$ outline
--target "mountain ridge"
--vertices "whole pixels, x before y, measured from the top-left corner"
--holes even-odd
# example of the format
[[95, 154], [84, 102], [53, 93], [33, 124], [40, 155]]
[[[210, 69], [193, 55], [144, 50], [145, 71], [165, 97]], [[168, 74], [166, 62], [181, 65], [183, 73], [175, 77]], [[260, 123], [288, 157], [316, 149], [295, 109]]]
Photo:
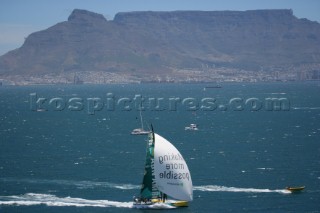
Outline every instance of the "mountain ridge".
[[270, 73], [275, 71], [282, 72], [292, 71], [296, 72], [296, 67], [303, 67], [300, 69], [319, 69], [320, 59], [320, 24], [306, 19], [299, 19], [294, 16], [292, 10], [285, 9], [277, 10], [220, 11], [163, 11], [121, 12], [116, 14], [113, 20], [107, 20], [103, 15], [85, 10], [75, 9], [70, 15], [67, 20], [41, 31], [30, 34], [20, 48], [9, 52], [0, 57], [0, 76], [19, 75], [62, 74], [71, 72], [92, 71], [118, 73], [137, 76], [152, 76], [159, 75], [174, 76], [177, 70], [211, 70], [223, 68], [228, 70], [239, 70], [251, 72], [261, 72]]

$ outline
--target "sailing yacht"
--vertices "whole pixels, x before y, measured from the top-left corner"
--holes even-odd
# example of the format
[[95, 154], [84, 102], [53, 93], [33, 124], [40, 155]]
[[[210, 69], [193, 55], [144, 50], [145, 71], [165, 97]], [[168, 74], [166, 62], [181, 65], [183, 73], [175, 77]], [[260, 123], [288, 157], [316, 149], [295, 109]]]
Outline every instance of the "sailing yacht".
[[141, 110], [140, 108], [139, 112], [140, 110], [140, 116], [141, 128], [137, 128], [133, 130], [132, 129], [131, 135], [146, 135], [150, 133], [150, 131], [146, 130], [144, 130], [143, 123], [142, 115]]
[[[188, 206], [188, 202], [193, 200], [193, 196], [191, 175], [184, 159], [178, 150], [167, 140], [154, 132], [151, 125], [152, 130], [148, 135], [148, 142], [146, 152], [145, 171], [139, 197], [134, 199], [134, 203], [133, 206], [137, 208], [165, 208], [186, 207]], [[170, 200], [166, 200], [167, 196], [169, 196]]]
[[132, 130], [131, 134], [134, 135], [146, 135], [151, 131], [145, 130], [142, 128], [138, 128], [133, 130]]

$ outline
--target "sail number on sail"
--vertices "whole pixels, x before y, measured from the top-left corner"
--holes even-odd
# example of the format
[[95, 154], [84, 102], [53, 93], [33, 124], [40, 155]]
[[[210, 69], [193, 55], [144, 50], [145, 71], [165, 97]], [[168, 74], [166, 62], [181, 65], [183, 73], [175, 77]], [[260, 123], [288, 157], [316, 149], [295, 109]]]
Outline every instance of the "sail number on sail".
[[[165, 171], [159, 173], [159, 178], [164, 179], [185, 179], [190, 180], [190, 176], [189, 172], [185, 170], [185, 162], [183, 158], [180, 154], [176, 154], [172, 153], [173, 154], [167, 154], [160, 156], [158, 156], [158, 160], [161, 165], [165, 163], [165, 165], [164, 165], [166, 170], [163, 170]], [[170, 162], [168, 163], [165, 162]]]

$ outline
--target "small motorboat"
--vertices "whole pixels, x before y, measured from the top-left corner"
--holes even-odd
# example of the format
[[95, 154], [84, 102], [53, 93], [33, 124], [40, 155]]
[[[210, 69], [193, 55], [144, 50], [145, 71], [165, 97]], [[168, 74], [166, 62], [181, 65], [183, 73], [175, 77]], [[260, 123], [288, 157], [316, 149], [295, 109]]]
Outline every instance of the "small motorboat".
[[287, 190], [293, 193], [300, 192], [304, 189], [305, 189], [305, 186], [301, 186], [299, 187], [286, 187], [286, 191]]
[[199, 129], [198, 128], [196, 124], [190, 124], [190, 126], [186, 127], [185, 126], [185, 130], [191, 130], [195, 131]]

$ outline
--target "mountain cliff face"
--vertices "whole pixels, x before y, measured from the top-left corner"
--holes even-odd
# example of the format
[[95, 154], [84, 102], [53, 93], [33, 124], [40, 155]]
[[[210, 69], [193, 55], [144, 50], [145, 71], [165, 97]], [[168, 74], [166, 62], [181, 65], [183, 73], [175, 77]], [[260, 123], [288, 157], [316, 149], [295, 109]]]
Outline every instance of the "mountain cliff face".
[[108, 21], [102, 15], [87, 11], [75, 9], [66, 21], [59, 23], [45, 30], [33, 33], [27, 37], [24, 44], [18, 49], [11, 51], [0, 57], [0, 74], [4, 75], [19, 74], [29, 74], [62, 73], [78, 71], [99, 71], [123, 73], [151, 73], [155, 74], [168, 73], [175, 69], [196, 69], [222, 67], [254, 71], [267, 71], [277, 67], [281, 70], [294, 66], [306, 66], [314, 64], [320, 64], [320, 24], [306, 19], [297, 19], [290, 10], [224, 11], [185, 11], [163, 12], [134, 12], [118, 13], [113, 20]]

